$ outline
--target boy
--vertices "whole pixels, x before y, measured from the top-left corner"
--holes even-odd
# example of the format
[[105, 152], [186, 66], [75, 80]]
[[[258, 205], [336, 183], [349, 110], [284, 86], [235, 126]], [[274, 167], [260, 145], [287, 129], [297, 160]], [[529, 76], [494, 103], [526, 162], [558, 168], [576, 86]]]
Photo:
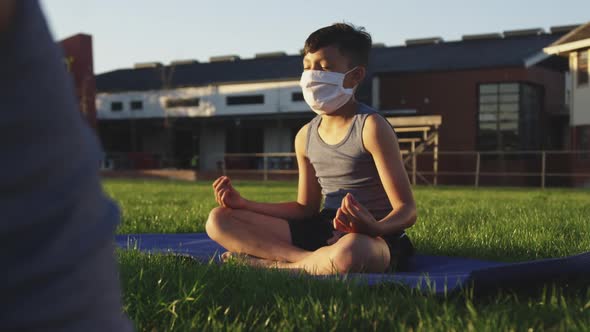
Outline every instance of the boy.
[[[365, 77], [372, 41], [370, 35], [362, 29], [346, 24], [335, 24], [313, 32], [305, 42], [301, 85], [305, 100], [318, 115], [298, 132], [295, 139], [295, 148], [299, 171], [298, 193], [297, 202], [263, 203], [246, 200], [236, 191], [228, 177], [220, 177], [213, 184], [216, 200], [220, 206], [211, 211], [206, 226], [208, 235], [230, 251], [221, 256], [225, 259], [237, 254], [248, 264], [256, 266], [275, 266], [279, 268], [302, 270], [312, 274], [325, 274], [355, 272], [377, 273], [404, 268], [414, 248], [403, 231], [416, 222], [416, 207], [395, 134], [388, 122], [373, 109], [354, 100], [354, 92]], [[320, 211], [321, 199], [325, 198], [324, 208]]]

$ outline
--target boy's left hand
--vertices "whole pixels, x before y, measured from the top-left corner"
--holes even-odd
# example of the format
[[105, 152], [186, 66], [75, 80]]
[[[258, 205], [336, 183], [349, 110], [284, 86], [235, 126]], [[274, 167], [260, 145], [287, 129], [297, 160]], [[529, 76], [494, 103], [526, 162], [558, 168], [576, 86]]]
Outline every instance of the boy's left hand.
[[335, 229], [343, 232], [364, 234], [375, 237], [380, 235], [378, 229], [378, 224], [376, 220], [369, 211], [354, 198], [352, 194], [349, 193], [343, 198], [341, 206], [338, 210], [336, 216], [333, 220], [333, 225]]

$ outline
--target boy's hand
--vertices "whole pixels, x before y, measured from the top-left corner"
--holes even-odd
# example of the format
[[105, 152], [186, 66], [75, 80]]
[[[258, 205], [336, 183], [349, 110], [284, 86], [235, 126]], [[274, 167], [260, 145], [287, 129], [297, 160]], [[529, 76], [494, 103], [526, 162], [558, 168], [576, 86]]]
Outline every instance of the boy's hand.
[[235, 209], [244, 209], [246, 205], [246, 201], [232, 185], [230, 179], [226, 176], [222, 176], [216, 180], [213, 184], [214, 194], [217, 202], [220, 206]]
[[335, 229], [343, 232], [364, 234], [375, 237], [380, 235], [377, 226], [377, 222], [370, 212], [355, 199], [352, 194], [349, 193], [343, 198], [341, 206], [338, 210], [336, 216], [333, 220], [333, 225]]

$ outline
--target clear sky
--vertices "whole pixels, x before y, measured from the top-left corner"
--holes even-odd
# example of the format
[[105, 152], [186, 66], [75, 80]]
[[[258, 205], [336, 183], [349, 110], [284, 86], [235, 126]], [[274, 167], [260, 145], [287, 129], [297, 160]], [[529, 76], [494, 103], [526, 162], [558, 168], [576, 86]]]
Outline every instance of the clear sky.
[[297, 54], [308, 34], [321, 27], [343, 21], [363, 26], [372, 34], [374, 42], [382, 42], [389, 46], [403, 44], [406, 39], [439, 36], [447, 40], [460, 39], [461, 35], [540, 27], [547, 29], [551, 26], [583, 23], [590, 20], [590, 0], [426, 0], [417, 1], [381, 0], [334, 0], [312, 1], [260, 0], [68, 0], [41, 0], [55, 38], [61, 39], [80, 32], [93, 34], [95, 71], [99, 73], [115, 69], [132, 67], [134, 63], [156, 61], [166, 63], [176, 59], [195, 59], [206, 62], [210, 56], [232, 54], [247, 58], [259, 52], [285, 51], [290, 54]]

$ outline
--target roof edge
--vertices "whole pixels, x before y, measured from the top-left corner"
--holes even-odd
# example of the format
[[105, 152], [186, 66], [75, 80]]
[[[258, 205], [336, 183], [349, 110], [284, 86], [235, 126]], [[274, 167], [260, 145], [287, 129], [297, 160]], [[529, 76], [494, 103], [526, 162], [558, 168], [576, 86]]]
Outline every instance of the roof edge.
[[[171, 87], [171, 89], [196, 88], [201, 88], [211, 86], [231, 85], [240, 84], [255, 84], [259, 83], [284, 82], [299, 82], [300, 76], [294, 77], [287, 77], [275, 79], [250, 80], [234, 81], [225, 81], [213, 82], [206, 84], [184, 85], [180, 85]], [[108, 93], [114, 94], [117, 93], [129, 93], [136, 92], [157, 91], [161, 91], [164, 89], [155, 89], [133, 90], [101, 90], [97, 87], [97, 94]]]
[[551, 56], [552, 55], [541, 51], [538, 52], [524, 59], [524, 64], [525, 68], [529, 68], [543, 61]]
[[552, 45], [543, 49], [544, 52], [550, 55], [554, 55], [569, 54], [570, 52], [581, 48], [590, 47], [590, 38], [581, 40], [569, 43], [554, 45]]
[[583, 29], [588, 26], [590, 26], [590, 22], [586, 22], [588, 23], [582, 24], [568, 33], [561, 37], [550, 45], [548, 48], [555, 46], [561, 45], [566, 40], [570, 37], [574, 35]]

